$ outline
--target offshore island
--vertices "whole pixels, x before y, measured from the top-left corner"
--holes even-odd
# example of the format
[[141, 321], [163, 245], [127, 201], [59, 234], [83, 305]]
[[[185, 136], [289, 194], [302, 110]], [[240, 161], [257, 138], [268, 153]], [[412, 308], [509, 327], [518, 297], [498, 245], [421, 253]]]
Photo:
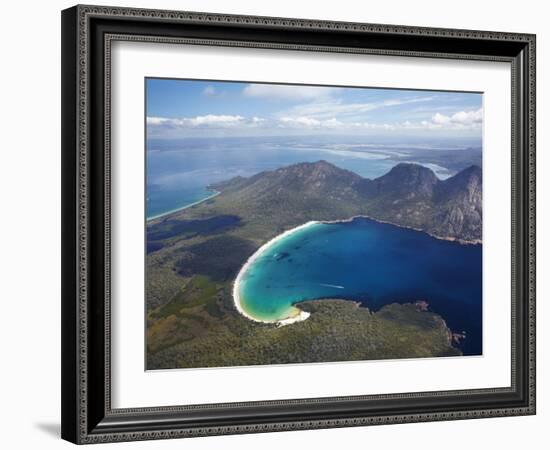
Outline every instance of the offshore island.
[[[229, 366], [445, 356], [481, 353], [481, 190], [482, 178], [479, 166], [470, 166], [442, 182], [430, 169], [416, 164], [400, 163], [378, 179], [368, 179], [324, 161], [296, 164], [245, 178], [240, 176], [208, 187], [216, 196], [182, 210], [147, 221], [147, 369]], [[466, 327], [455, 327], [468, 324], [465, 345], [459, 345]], [[463, 317], [474, 317], [469, 323]]]

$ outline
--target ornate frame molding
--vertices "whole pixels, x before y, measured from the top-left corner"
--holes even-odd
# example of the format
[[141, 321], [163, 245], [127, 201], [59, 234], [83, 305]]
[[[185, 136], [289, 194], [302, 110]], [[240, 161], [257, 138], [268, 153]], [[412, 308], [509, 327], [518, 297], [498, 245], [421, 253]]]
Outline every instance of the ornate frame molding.
[[[523, 34], [294, 19], [90, 6], [77, 6], [63, 12], [63, 75], [64, 79], [63, 116], [63, 206], [64, 242], [63, 261], [63, 378], [72, 380], [63, 389], [62, 433], [64, 438], [79, 443], [90, 443], [322, 428], [535, 414], [535, 93], [535, 35]], [[512, 384], [511, 388], [317, 399], [113, 410], [110, 401], [110, 85], [111, 43], [116, 40], [227, 46], [422, 57], [504, 61], [512, 63], [513, 205], [512, 209], [513, 245], [513, 301]], [[473, 400], [477, 395], [518, 394], [518, 379], [524, 388], [519, 399], [505, 406], [460, 408], [419, 412], [379, 414], [313, 419], [209, 425], [194, 424], [170, 426], [171, 415], [200, 410], [207, 415], [210, 409], [249, 407], [280, 407], [313, 404], [321, 405], [352, 400], [375, 401], [396, 399], [410, 402], [428, 397], [463, 397]], [[243, 27], [251, 33], [266, 29], [272, 34], [316, 30], [334, 33], [343, 38], [350, 33], [364, 37], [376, 36], [377, 42], [397, 36], [404, 42], [413, 37], [407, 49], [336, 45], [296, 42], [249, 41], [229, 38], [154, 36], [132, 32], [112, 32], [107, 25], [99, 31], [91, 29], [102, 20], [115, 23], [122, 30], [129, 21], [145, 28], [154, 22], [173, 27], [193, 26], [229, 30], [233, 27]], [[445, 53], [434, 44], [431, 48], [418, 50], [413, 45], [420, 36], [439, 43], [441, 39], [462, 43], [469, 41], [469, 48], [477, 49], [484, 42], [498, 42], [502, 51], [491, 54], [464, 51]], [[91, 367], [97, 366], [97, 357], [90, 356], [102, 343], [104, 360], [102, 370], [104, 377], [101, 405], [90, 401], [90, 395], [97, 394], [97, 385], [90, 381]], [[102, 104], [104, 122], [98, 134], [90, 112], [97, 95], [97, 76], [104, 70]], [[91, 292], [97, 295], [96, 279], [99, 268], [91, 274], [91, 268], [98, 264], [98, 258], [102, 260], [102, 324], [92, 317], [99, 312]], [[101, 179], [97, 179], [98, 169], [90, 162], [97, 157], [90, 146], [95, 133], [103, 137], [92, 142], [102, 144]], [[102, 228], [102, 238], [95, 242], [90, 235]], [[523, 348], [516, 348], [518, 337], [522, 337]], [[103, 46], [101, 57], [95, 56], [101, 53], [97, 41]], [[516, 290], [525, 294], [516, 299]], [[521, 349], [520, 361], [515, 355]]]

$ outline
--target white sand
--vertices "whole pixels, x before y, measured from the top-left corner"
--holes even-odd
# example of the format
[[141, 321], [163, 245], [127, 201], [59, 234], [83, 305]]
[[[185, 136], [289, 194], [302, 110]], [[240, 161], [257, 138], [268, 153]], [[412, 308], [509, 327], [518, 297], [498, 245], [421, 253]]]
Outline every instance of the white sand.
[[239, 272], [233, 284], [233, 297], [236, 308], [240, 314], [249, 319], [257, 322], [266, 323], [276, 323], [280, 326], [286, 325], [307, 319], [310, 315], [310, 313], [303, 311], [296, 307], [293, 307], [299, 312], [295, 315], [283, 319], [271, 321], [266, 321], [250, 316], [242, 307], [239, 293], [240, 289], [240, 283], [244, 275], [248, 269], [254, 262], [260, 256], [271, 246], [275, 243], [293, 233], [309, 226], [320, 223], [317, 221], [311, 221], [286, 231], [275, 237], [263, 245], [248, 259]]

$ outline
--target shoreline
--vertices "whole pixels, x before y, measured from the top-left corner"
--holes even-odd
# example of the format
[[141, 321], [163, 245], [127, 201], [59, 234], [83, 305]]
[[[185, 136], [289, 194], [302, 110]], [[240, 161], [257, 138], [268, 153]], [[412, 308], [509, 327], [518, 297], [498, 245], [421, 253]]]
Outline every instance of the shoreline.
[[440, 236], [429, 232], [420, 228], [415, 227], [411, 226], [398, 224], [393, 222], [374, 218], [374, 217], [362, 214], [363, 215], [356, 215], [346, 219], [341, 219], [322, 221], [318, 221], [318, 223], [332, 224], [341, 223], [348, 223], [358, 218], [363, 218], [371, 220], [380, 223], [392, 225], [401, 228], [409, 229], [415, 231], [424, 233], [436, 239], [441, 240], [458, 243], [462, 245], [482, 245], [482, 239], [469, 240], [447, 236]]
[[240, 270], [233, 284], [233, 300], [236, 308], [239, 313], [248, 319], [256, 322], [263, 323], [277, 324], [279, 327], [307, 319], [311, 314], [295, 306], [292, 306], [299, 311], [296, 315], [282, 319], [271, 321], [262, 320], [251, 316], [243, 309], [239, 292], [240, 288], [240, 284], [243, 276], [251, 265], [271, 246], [276, 242], [299, 230], [309, 227], [312, 225], [322, 223], [318, 221], [310, 221], [303, 224], [288, 230], [287, 230], [271, 239], [264, 244], [250, 256]]
[[461, 245], [482, 245], [482, 240], [476, 240], [472, 241], [449, 237], [442, 237], [414, 227], [396, 224], [389, 221], [379, 220], [367, 215], [357, 215], [346, 219], [330, 220], [309, 221], [303, 224], [285, 231], [269, 240], [256, 250], [247, 260], [240, 270], [233, 284], [233, 298], [236, 309], [244, 317], [255, 322], [275, 324], [282, 326], [305, 320], [312, 314], [302, 310], [297, 306], [293, 305], [294, 308], [299, 311], [296, 315], [287, 318], [271, 321], [262, 320], [251, 316], [243, 309], [239, 292], [240, 287], [240, 283], [244, 274], [255, 261], [259, 257], [272, 245], [282, 239], [297, 231], [311, 226], [317, 224], [327, 224], [348, 223], [360, 218], [368, 219], [377, 222], [424, 233], [436, 239], [455, 242]]
[[149, 218], [145, 218], [147, 223], [178, 212], [192, 207], [202, 203], [215, 197], [221, 194], [221, 192], [219, 191], [213, 191], [215, 192], [211, 195], [205, 198], [179, 208], [174, 209], [154, 216]]

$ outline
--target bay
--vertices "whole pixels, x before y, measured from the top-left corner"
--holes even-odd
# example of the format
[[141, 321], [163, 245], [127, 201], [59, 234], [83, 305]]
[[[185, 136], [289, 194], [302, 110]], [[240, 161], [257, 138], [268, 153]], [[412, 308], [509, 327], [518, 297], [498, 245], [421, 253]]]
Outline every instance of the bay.
[[425, 233], [363, 218], [356, 218], [350, 221], [334, 223], [312, 223], [266, 245], [240, 275], [238, 290], [242, 309], [250, 316], [266, 321], [277, 321], [287, 317], [298, 302], [316, 299], [345, 299], [357, 301], [374, 311], [389, 303], [406, 303], [425, 300], [431, 310], [441, 315], [453, 332], [464, 332], [466, 337], [459, 346], [465, 355], [482, 355], [482, 245], [467, 245], [435, 238]]

